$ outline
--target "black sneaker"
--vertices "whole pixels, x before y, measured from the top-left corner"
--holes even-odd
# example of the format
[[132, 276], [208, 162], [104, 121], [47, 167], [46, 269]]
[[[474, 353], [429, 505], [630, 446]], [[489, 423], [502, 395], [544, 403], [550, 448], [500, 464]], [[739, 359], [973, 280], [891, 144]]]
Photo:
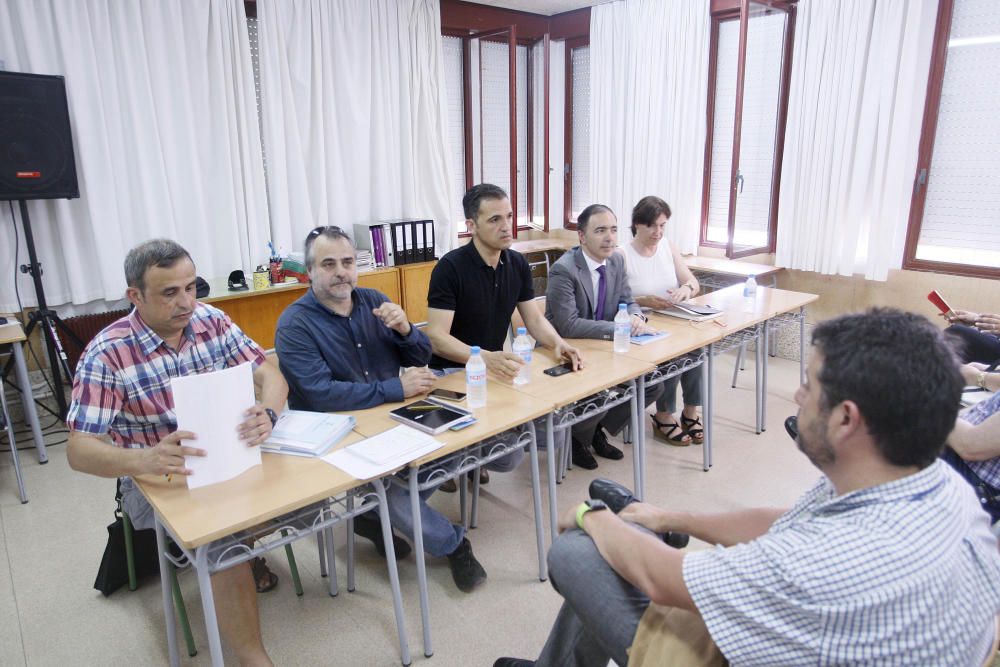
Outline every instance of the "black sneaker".
[[534, 667], [536, 661], [507, 657], [501, 657], [494, 662], [493, 667]]
[[[382, 558], [386, 558], [386, 553], [382, 533], [382, 526], [379, 518], [373, 518], [366, 515], [361, 515], [354, 518], [353, 529], [355, 534], [371, 541]], [[394, 553], [397, 560], [407, 557], [412, 551], [411, 545], [393, 533], [392, 537]]]
[[467, 538], [463, 538], [462, 542], [452, 553], [447, 556], [455, 584], [462, 592], [470, 592], [487, 579], [487, 573], [475, 557], [470, 543]]
[[610, 444], [604, 431], [603, 428], [598, 427], [595, 432], [592, 442], [592, 449], [596, 455], [612, 460], [621, 460], [624, 456], [622, 451], [616, 447]]
[[599, 465], [588, 447], [577, 440], [573, 438], [572, 443], [572, 452], [571, 456], [573, 465], [580, 468], [588, 470], [595, 470]]

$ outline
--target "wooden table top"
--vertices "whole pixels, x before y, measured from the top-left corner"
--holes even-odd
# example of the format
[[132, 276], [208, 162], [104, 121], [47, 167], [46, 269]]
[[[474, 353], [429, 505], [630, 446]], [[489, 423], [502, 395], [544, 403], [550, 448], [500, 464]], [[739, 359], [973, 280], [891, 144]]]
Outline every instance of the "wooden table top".
[[[481, 441], [551, 412], [555, 407], [551, 401], [538, 399], [530, 395], [515, 390], [511, 385], [499, 382], [489, 381], [488, 387], [487, 407], [473, 410], [478, 422], [458, 431], [447, 430], [432, 437], [446, 443], [444, 447], [412, 463], [413, 466], [420, 466]], [[371, 437], [401, 424], [389, 416], [390, 411], [404, 404], [418, 400], [423, 397], [412, 397], [400, 403], [392, 403], [370, 409], [341, 413], [352, 415], [357, 419], [356, 431]], [[465, 376], [462, 371], [439, 378], [436, 387], [466, 392]], [[465, 409], [465, 402], [455, 404]]]
[[751, 275], [756, 277], [767, 276], [783, 271], [784, 267], [746, 262], [724, 258], [697, 256], [692, 255], [682, 257], [689, 268], [712, 273], [737, 277], [745, 279]]
[[22, 342], [26, 340], [23, 330], [19, 321], [11, 314], [2, 315], [7, 318], [7, 322], [0, 326], [0, 344], [7, 344], [17, 342]]
[[564, 238], [554, 237], [556, 238], [537, 239], [522, 241], [517, 241], [512, 244], [512, 249], [523, 254], [534, 252], [540, 252], [559, 249], [566, 250], [574, 247], [578, 245], [577, 239]]
[[[186, 548], [195, 548], [316, 502], [342, 493], [363, 483], [337, 468], [319, 459], [267, 453], [262, 454], [262, 465], [254, 467], [231, 480], [191, 490], [180, 476], [174, 476], [169, 483], [163, 475], [145, 475], [135, 478], [139, 487], [179, 543]], [[364, 438], [360, 433], [352, 432], [332, 449], [341, 449]]]
[[[581, 350], [586, 365], [582, 370], [555, 377], [545, 375], [543, 371], [560, 363], [549, 349], [538, 348], [534, 351], [530, 383], [523, 385], [511, 386], [514, 390], [531, 396], [540, 401], [549, 401], [556, 408], [560, 408], [610, 387], [630, 380], [651, 370], [653, 365], [647, 362], [612, 353], [611, 341], [573, 339], [568, 342]], [[501, 383], [491, 378], [491, 387]], [[605, 346], [606, 351], [599, 348]]]

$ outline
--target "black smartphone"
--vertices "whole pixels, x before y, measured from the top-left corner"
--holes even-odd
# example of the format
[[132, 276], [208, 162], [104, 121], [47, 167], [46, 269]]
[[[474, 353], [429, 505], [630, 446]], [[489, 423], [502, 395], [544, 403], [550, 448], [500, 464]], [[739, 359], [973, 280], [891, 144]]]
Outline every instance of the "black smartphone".
[[466, 397], [466, 393], [440, 388], [434, 388], [429, 394], [429, 396], [436, 397], [444, 400], [453, 401], [463, 401]]
[[544, 370], [545, 374], [553, 377], [557, 377], [574, 371], [572, 360], [564, 363]]

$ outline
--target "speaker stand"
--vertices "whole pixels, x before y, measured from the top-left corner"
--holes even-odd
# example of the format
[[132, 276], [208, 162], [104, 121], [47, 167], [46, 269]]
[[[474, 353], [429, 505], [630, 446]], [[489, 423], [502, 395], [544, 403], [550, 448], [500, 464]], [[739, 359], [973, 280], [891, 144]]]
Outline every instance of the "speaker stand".
[[[53, 390], [60, 419], [64, 420], [67, 413], [67, 407], [61, 371], [69, 381], [72, 377], [66, 355], [56, 331], [57, 327], [82, 349], [83, 344], [75, 333], [67, 327], [55, 311], [50, 310], [47, 305], [41, 278], [43, 272], [37, 257], [30, 220], [25, 199], [19, 201], [22, 225], [29, 257], [29, 264], [19, 266], [22, 273], [27, 273], [32, 276], [38, 307], [29, 316], [29, 321], [25, 331], [26, 338], [30, 336], [36, 327], [41, 327], [41, 335], [45, 342], [53, 384]], [[9, 373], [11, 362], [9, 360], [3, 371], [4, 378]], [[51, 411], [46, 405], [40, 404], [44, 409]]]

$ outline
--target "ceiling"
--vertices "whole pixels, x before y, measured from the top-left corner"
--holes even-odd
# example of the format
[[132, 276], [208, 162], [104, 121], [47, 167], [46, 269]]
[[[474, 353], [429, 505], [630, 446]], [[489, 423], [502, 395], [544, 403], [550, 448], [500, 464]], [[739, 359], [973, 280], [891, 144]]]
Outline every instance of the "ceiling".
[[549, 16], [588, 7], [608, 3], [614, 0], [468, 0], [475, 4], [479, 4]]

